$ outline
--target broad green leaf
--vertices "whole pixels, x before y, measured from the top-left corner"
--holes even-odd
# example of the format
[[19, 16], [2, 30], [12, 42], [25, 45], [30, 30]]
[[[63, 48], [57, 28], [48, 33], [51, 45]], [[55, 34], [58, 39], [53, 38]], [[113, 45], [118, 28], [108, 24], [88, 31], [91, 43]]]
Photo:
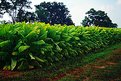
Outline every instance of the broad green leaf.
[[30, 46], [21, 46], [18, 48], [19, 52], [20, 53], [28, 49]]
[[21, 46], [22, 42], [23, 41], [19, 41], [14, 49], [15, 50], [19, 48]]
[[56, 43], [56, 47], [57, 51], [61, 52], [62, 50]]
[[48, 32], [48, 37], [53, 38], [57, 37], [56, 36], [56, 30], [52, 29], [49, 29]]
[[15, 70], [13, 69], [15, 68], [17, 64], [17, 60], [13, 59], [11, 59], [11, 70]]
[[30, 39], [34, 37], [36, 35], [37, 35], [36, 31], [34, 30], [30, 32], [26, 37], [26, 38]]
[[40, 35], [39, 39], [41, 39], [42, 40], [47, 38], [47, 35], [48, 31], [47, 31], [43, 29], [43, 30], [40, 31]]
[[79, 37], [75, 37], [75, 40], [80, 40], [80, 38]]
[[35, 57], [31, 54], [33, 53], [29, 53], [29, 55], [31, 59], [35, 59]]
[[41, 45], [46, 43], [42, 40], [38, 40], [40, 41], [33, 42], [33, 44], [37, 45]]
[[75, 31], [75, 27], [71, 28], [69, 31], [70, 33], [74, 31]]
[[44, 34], [39, 37], [39, 39], [46, 39], [47, 37], [47, 30]]
[[0, 47], [2, 47], [8, 45], [10, 42], [10, 40], [8, 40], [0, 42]]
[[36, 60], [40, 62], [44, 62], [46, 61], [38, 57], [35, 57]]

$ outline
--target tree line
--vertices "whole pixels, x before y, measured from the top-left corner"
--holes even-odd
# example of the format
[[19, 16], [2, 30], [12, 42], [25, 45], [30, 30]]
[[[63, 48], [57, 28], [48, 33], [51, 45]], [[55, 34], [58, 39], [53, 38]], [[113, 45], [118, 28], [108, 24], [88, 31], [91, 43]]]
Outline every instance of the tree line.
[[[0, 3], [0, 17], [1, 17], [6, 13], [8, 13], [12, 20], [12, 23], [19, 22], [43, 22], [51, 24], [51, 25], [58, 24], [65, 25], [63, 24], [70, 25], [74, 25], [74, 23], [71, 18], [71, 15], [68, 13], [70, 12], [66, 6], [67, 5], [65, 5], [61, 2], [42, 2], [38, 5], [35, 5], [35, 9], [37, 9], [33, 12], [29, 12], [28, 9], [32, 9], [30, 5], [32, 2], [28, 0], [1, 0]], [[86, 16], [85, 17], [82, 21], [81, 23], [84, 27], [87, 26], [94, 26], [107, 27], [111, 27], [116, 28], [117, 26], [117, 24], [112, 22], [112, 21], [108, 16], [106, 12], [105, 14], [105, 11], [98, 10], [97, 12], [94, 8], [91, 8], [90, 10], [86, 12]]]

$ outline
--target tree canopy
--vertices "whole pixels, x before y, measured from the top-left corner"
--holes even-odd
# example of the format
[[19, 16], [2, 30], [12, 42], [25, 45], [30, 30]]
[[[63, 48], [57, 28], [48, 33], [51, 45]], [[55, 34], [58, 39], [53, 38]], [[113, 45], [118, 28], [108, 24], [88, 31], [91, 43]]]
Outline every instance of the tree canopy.
[[91, 25], [102, 27], [111, 27], [116, 28], [117, 26], [117, 24], [116, 23], [112, 23], [112, 21], [108, 16], [106, 12], [105, 14], [105, 12], [100, 10], [96, 11], [95, 9], [91, 8], [86, 14], [88, 15], [84, 17], [86, 18], [82, 21], [82, 25], [85, 26], [93, 26]]
[[24, 22], [22, 21], [27, 22], [32, 22], [36, 21], [37, 17], [36, 19], [36, 14], [33, 12], [31, 12], [20, 10], [17, 15], [16, 20], [18, 22]]
[[71, 15], [69, 13], [68, 7], [67, 9], [66, 7], [63, 3], [59, 2], [58, 3], [56, 2], [43, 2], [41, 3], [40, 4], [35, 6], [36, 7], [36, 11], [35, 11], [37, 15], [38, 19], [38, 21], [39, 21], [52, 24], [52, 25], [54, 24], [58, 24], [65, 25], [63, 24], [70, 25], [74, 25], [73, 21], [71, 19]]
[[[30, 5], [31, 3], [31, 1], [27, 0], [0, 0], [0, 18], [2, 18], [2, 17], [5, 13], [9, 13], [8, 14], [11, 18], [13, 23], [18, 22], [32, 22], [36, 21], [41, 22], [50, 23], [51, 25], [58, 24], [65, 25], [63, 24], [70, 25], [74, 25], [73, 20], [72, 22], [71, 15], [70, 16], [69, 11], [67, 7], [61, 2], [42, 2], [38, 5], [35, 5], [36, 10], [34, 11], [36, 12], [30, 12], [26, 10], [28, 9], [32, 9]], [[84, 21], [83, 19], [81, 24], [84, 26], [91, 26], [95, 25], [93, 26], [107, 27], [111, 27], [116, 28], [118, 25], [117, 24], [112, 22], [112, 21], [108, 16], [106, 12], [105, 14], [105, 11], [98, 10], [97, 12], [94, 8], [91, 8], [87, 13], [86, 11], [86, 15]]]
[[27, 9], [31, 8], [30, 5], [31, 2], [28, 0], [1, 0], [0, 5], [0, 14], [8, 13], [10, 17], [11, 17], [13, 22], [16, 22], [17, 14], [21, 12], [18, 11], [25, 11], [25, 9]]

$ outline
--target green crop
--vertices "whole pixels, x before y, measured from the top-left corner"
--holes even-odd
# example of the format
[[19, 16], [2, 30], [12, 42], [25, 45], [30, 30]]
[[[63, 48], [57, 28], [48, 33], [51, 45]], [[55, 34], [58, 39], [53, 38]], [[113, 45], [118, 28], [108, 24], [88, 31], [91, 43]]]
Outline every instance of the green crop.
[[61, 61], [65, 61], [66, 59], [70, 59], [74, 57], [79, 56], [90, 53], [105, 47], [111, 44], [115, 44], [116, 43], [121, 42], [121, 29], [111, 28], [90, 27], [81, 27], [69, 26], [63, 25], [65, 26], [56, 25], [50, 26], [49, 24], [39, 23], [32, 23], [28, 24], [24, 23], [17, 23], [15, 24], [1, 24], [0, 27], [0, 68], [2, 68], [6, 70], [21, 70], [28, 69], [32, 67], [35, 68], [37, 67], [50, 66], [56, 63]]

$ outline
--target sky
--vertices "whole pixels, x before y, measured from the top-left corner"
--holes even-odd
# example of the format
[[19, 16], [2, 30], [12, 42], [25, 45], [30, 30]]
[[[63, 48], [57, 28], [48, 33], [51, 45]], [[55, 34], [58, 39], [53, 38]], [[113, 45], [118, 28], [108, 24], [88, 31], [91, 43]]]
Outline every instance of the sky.
[[[32, 1], [31, 7], [34, 8], [30, 11], [35, 11], [35, 9], [34, 5], [37, 5], [44, 1], [48, 2], [52, 2], [54, 1], [59, 2], [63, 2], [66, 6], [70, 12], [70, 13], [72, 17], [72, 19], [76, 26], [77, 25], [81, 25], [81, 23], [85, 16], [85, 13], [91, 9], [92, 8], [94, 8], [96, 10], [100, 10], [105, 11], [112, 21], [113, 23], [117, 23], [119, 25], [117, 26], [121, 28], [121, 0], [29, 0]], [[10, 17], [7, 16], [7, 13], [4, 17], [4, 19], [9, 20]]]

